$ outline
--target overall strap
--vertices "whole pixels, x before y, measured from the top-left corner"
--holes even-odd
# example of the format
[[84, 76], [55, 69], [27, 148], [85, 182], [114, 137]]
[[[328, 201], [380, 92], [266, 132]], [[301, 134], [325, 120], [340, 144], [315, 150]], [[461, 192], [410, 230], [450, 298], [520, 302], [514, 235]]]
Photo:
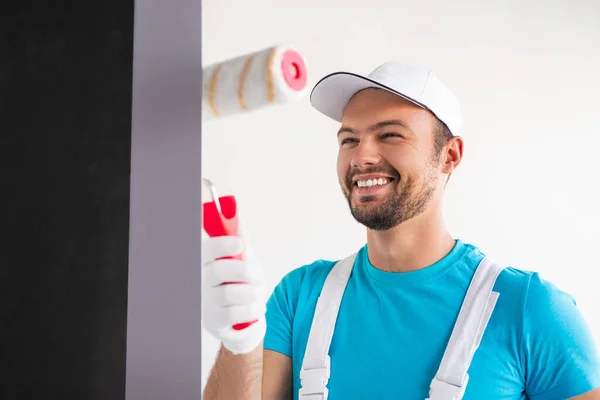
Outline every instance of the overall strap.
[[300, 374], [301, 384], [299, 395], [299, 400], [326, 400], [328, 396], [327, 384], [330, 376], [330, 363], [329, 350], [341, 302], [357, 253], [337, 262], [329, 273], [327, 277], [317, 302]]
[[485, 257], [478, 266], [470, 284], [439, 368], [436, 375], [432, 381], [428, 400], [460, 400], [464, 394], [469, 379], [468, 372], [472, 359], [479, 345], [500, 293], [492, 291], [497, 278], [504, 267]]

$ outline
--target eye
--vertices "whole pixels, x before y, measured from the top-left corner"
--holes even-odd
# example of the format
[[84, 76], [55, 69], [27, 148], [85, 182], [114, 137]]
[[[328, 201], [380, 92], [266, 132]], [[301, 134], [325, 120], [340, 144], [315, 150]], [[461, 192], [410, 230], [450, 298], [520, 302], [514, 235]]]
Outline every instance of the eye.
[[352, 138], [345, 138], [340, 141], [340, 145], [351, 144], [349, 143], [357, 142], [357, 140]]
[[402, 138], [403, 136], [397, 133], [392, 132], [388, 132], [381, 135], [381, 138], [388, 138], [395, 137]]

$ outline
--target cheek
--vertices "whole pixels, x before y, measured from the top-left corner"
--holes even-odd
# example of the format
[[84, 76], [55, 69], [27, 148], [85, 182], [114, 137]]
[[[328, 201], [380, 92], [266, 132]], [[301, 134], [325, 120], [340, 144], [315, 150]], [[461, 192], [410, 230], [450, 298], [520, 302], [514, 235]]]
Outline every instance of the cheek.
[[336, 166], [338, 177], [341, 181], [344, 181], [347, 175], [349, 168], [349, 161], [347, 158], [347, 156], [340, 152], [338, 154]]
[[414, 157], [416, 156], [408, 151], [403, 151], [403, 149], [398, 147], [394, 148], [391, 148], [382, 153], [382, 157], [389, 166], [397, 171], [401, 175], [407, 174], [411, 174], [419, 170], [420, 161]]

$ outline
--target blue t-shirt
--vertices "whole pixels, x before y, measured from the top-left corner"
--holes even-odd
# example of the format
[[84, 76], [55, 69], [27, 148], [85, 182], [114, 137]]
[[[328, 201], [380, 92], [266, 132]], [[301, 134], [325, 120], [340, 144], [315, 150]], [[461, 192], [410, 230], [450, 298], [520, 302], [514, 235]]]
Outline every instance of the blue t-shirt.
[[[331, 376], [328, 384], [330, 400], [374, 399], [425, 399], [428, 395], [430, 383], [437, 371], [471, 279], [484, 254], [475, 247], [457, 239], [454, 249], [440, 261], [424, 269], [403, 273], [386, 272], [375, 268], [369, 261], [366, 246], [360, 249], [341, 304], [329, 353], [331, 358]], [[538, 274], [508, 267], [499, 275], [494, 288], [500, 295], [480, 345], [472, 360], [464, 400], [518, 399], [553, 400], [570, 398], [600, 386], [600, 356], [591, 334], [572, 297], [540, 278]], [[318, 297], [328, 274], [336, 262], [321, 260], [294, 270], [287, 274], [276, 287], [267, 304], [267, 331], [263, 347], [292, 357], [294, 398], [298, 399], [299, 375]]]

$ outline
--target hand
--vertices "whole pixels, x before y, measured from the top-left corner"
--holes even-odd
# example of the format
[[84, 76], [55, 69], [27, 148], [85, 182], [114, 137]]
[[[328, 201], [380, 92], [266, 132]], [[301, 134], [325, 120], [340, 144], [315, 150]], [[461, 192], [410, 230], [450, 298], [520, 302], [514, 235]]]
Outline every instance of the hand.
[[[265, 314], [266, 310], [265, 282], [262, 271], [243, 236], [223, 236], [204, 239], [202, 243], [203, 284], [202, 291], [202, 313], [203, 325], [206, 330], [222, 342], [223, 346], [234, 354], [243, 354], [251, 352], [260, 344], [264, 337], [266, 330]], [[233, 325], [256, 320], [253, 324], [241, 330], [233, 330]], [[223, 257], [234, 256], [243, 253], [243, 260], [229, 259], [219, 259]], [[226, 282], [244, 282], [226, 284]]]

